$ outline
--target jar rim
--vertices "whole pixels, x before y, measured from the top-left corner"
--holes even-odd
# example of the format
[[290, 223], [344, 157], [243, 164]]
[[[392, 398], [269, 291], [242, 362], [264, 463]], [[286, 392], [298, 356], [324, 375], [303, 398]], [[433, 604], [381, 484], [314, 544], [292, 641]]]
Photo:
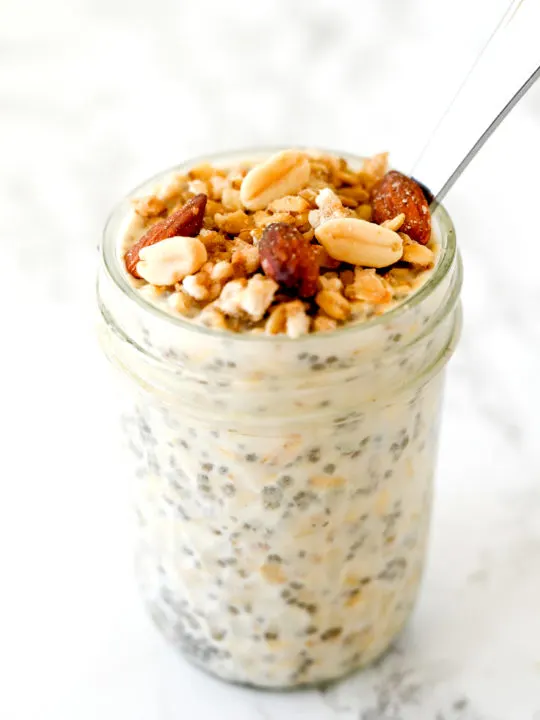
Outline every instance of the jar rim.
[[[103, 232], [101, 247], [101, 258], [103, 266], [110, 278], [128, 299], [132, 301], [144, 311], [183, 330], [204, 336], [219, 337], [226, 335], [229, 342], [275, 343], [277, 338], [280, 342], [299, 344], [313, 340], [313, 334], [303, 335], [297, 338], [292, 338], [285, 335], [275, 336], [263, 334], [243, 333], [233, 333], [205, 326], [172, 314], [152, 303], [139, 293], [128, 281], [126, 272], [118, 260], [116, 249], [117, 238], [110, 230], [112, 224], [124, 204], [128, 202], [146, 187], [173, 172], [182, 172], [204, 162], [223, 164], [227, 162], [240, 162], [244, 159], [259, 156], [263, 157], [284, 149], [284, 146], [263, 146], [265, 147], [245, 148], [219, 153], [201, 155], [157, 173], [135, 187], [119, 202], [114, 206], [107, 219]], [[323, 335], [330, 340], [335, 337], [371, 329], [391, 322], [419, 304], [436, 290], [454, 263], [457, 251], [455, 229], [450, 216], [442, 204], [437, 204], [432, 214], [440, 231], [441, 253], [433, 273], [420, 288], [407, 299], [386, 312], [362, 322], [348, 324], [327, 333], [317, 333], [318, 337]], [[353, 154], [324, 148], [305, 147], [294, 145], [300, 150], [333, 154], [353, 162], [360, 162], [365, 158]]]

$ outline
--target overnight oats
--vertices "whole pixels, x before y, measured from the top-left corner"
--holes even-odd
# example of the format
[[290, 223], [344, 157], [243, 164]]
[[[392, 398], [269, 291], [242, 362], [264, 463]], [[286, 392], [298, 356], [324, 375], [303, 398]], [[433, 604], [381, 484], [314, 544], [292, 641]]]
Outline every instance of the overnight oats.
[[136, 190], [114, 210], [106, 228], [98, 287], [104, 350], [125, 378], [130, 409], [123, 420], [128, 442], [133, 452], [137, 530], [136, 573], [147, 608], [160, 629], [187, 658], [222, 679], [259, 686], [283, 688], [332, 680], [372, 661], [385, 650], [407, 622], [417, 595], [425, 559], [445, 365], [459, 336], [461, 268], [451, 221], [441, 206], [431, 215], [424, 192], [413, 180], [388, 167], [385, 153], [365, 160], [306, 150], [234, 154], [204, 159], [161, 174]]

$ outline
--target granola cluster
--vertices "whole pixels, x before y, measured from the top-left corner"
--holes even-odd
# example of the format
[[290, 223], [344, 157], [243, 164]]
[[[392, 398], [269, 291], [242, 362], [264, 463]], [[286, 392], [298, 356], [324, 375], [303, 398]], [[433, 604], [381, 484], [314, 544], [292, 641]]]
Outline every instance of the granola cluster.
[[307, 333], [327, 331], [383, 313], [416, 290], [435, 264], [436, 246], [432, 238], [429, 204], [417, 183], [397, 171], [388, 171], [386, 152], [365, 160], [360, 170], [352, 169], [345, 159], [329, 154], [285, 149], [260, 163], [246, 162], [226, 168], [205, 164], [194, 167], [186, 174], [173, 175], [151, 195], [133, 200], [133, 216], [123, 238], [122, 250], [126, 269], [133, 284], [151, 301], [165, 304], [169, 311], [216, 329], [274, 335], [284, 333], [294, 338]]

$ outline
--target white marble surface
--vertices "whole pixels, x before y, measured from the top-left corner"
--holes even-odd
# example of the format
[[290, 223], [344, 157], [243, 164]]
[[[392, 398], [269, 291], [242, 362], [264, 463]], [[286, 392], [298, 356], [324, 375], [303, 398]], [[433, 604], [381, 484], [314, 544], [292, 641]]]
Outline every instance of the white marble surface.
[[537, 438], [540, 391], [540, 305], [538, 205], [540, 194], [540, 86], [528, 97], [488, 145], [447, 200], [455, 220], [466, 267], [464, 335], [449, 372], [429, 567], [420, 604], [404, 639], [380, 665], [325, 692], [267, 694], [226, 686], [191, 669], [164, 644], [142, 612], [131, 578], [126, 477], [118, 457], [113, 379], [98, 351], [93, 332], [93, 284], [96, 246], [108, 208], [120, 195], [144, 177], [191, 154], [248, 144], [302, 142], [365, 152], [391, 147], [397, 165], [410, 163], [504, 3], [500, 0], [387, 0], [383, 2], [262, 0], [196, 1], [56, 0], [8, 3], [0, 2], [0, 189], [2, 329], [2, 481], [0, 485], [0, 717], [4, 720], [279, 720], [540, 720], [540, 451]]

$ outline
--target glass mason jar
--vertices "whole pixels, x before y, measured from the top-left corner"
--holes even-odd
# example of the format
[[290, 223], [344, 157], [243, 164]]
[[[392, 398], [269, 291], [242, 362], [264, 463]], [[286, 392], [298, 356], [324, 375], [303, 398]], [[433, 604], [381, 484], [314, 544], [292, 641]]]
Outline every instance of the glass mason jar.
[[[417, 595], [425, 559], [445, 366], [457, 342], [461, 322], [459, 299], [462, 272], [451, 219], [440, 206], [432, 219], [442, 249], [433, 275], [415, 295], [391, 311], [360, 324], [298, 338], [220, 332], [171, 315], [146, 301], [128, 282], [118, 248], [118, 235], [130, 209], [130, 198], [153, 191], [160, 176], [139, 187], [114, 209], [105, 230], [98, 284], [102, 344], [107, 356], [129, 381], [125, 427], [136, 464], [134, 472], [137, 531], [136, 570], [145, 603], [160, 629], [188, 659], [225, 680], [258, 686], [283, 688], [329, 681], [373, 661], [390, 645], [409, 617]], [[247, 152], [203, 159], [218, 165], [255, 156]], [[201, 160], [174, 168], [183, 172]], [[347, 157], [354, 166], [361, 159]]]

